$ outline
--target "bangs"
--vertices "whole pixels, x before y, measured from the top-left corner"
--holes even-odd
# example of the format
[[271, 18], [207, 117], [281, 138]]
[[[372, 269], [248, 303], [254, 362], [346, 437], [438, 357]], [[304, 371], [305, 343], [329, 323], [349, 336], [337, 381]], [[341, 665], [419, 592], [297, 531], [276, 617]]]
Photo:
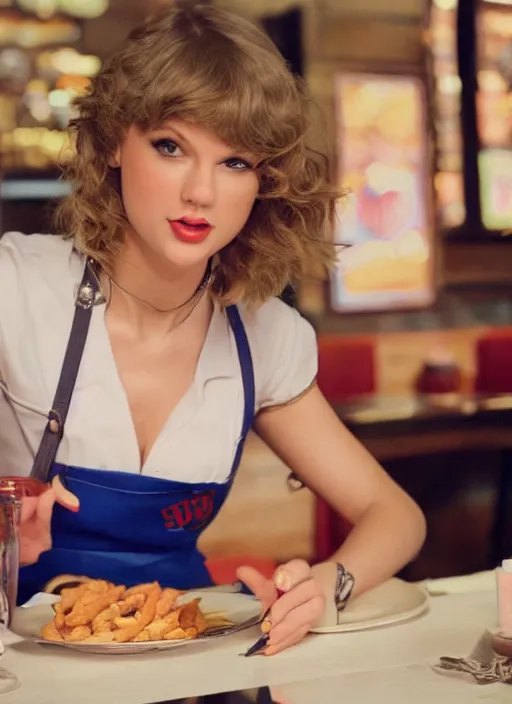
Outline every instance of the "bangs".
[[268, 47], [253, 47], [250, 54], [228, 38], [212, 33], [209, 37], [194, 37], [193, 41], [185, 37], [162, 53], [147, 57], [142, 70], [135, 75], [136, 85], [130, 84], [137, 94], [128, 96], [123, 109], [126, 117], [146, 131], [158, 128], [169, 119], [178, 117], [196, 124], [212, 132], [235, 149], [252, 153], [260, 160], [274, 157], [292, 148], [301, 137], [304, 129], [303, 107], [296, 82], [277, 53], [269, 55]]

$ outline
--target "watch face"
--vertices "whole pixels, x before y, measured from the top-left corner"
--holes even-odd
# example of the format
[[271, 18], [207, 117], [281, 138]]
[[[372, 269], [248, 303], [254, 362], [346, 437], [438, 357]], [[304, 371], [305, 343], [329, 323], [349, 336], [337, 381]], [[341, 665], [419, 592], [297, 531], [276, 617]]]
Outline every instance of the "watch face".
[[338, 562], [337, 566], [338, 574], [335, 592], [335, 601], [337, 610], [342, 611], [345, 607], [352, 592], [355, 581], [353, 575], [340, 564]]

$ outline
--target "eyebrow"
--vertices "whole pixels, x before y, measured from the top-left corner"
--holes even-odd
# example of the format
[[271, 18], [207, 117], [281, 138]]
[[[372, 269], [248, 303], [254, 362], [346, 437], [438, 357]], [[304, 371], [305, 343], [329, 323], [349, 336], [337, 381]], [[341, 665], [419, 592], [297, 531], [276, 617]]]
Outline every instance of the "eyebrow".
[[174, 133], [178, 138], [189, 145], [191, 144], [189, 140], [177, 129], [176, 128], [169, 125], [163, 125], [158, 128], [154, 131], [163, 131], [161, 132], [168, 131]]

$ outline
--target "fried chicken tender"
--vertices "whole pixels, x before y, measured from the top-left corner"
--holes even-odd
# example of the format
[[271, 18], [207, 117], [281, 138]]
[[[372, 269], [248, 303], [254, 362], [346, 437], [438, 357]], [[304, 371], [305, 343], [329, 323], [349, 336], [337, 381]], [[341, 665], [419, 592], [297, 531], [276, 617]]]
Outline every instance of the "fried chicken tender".
[[87, 590], [87, 584], [83, 584], [79, 586], [72, 588], [66, 588], [62, 590], [61, 595], [61, 600], [59, 604], [63, 612], [66, 613], [71, 610], [79, 597], [81, 595]]
[[124, 596], [127, 598], [137, 594], [142, 594], [146, 596], [150, 594], [154, 589], [155, 583], [145, 583], [128, 588]]
[[65, 616], [64, 611], [62, 607], [62, 603], [58, 602], [60, 603], [55, 604], [54, 608], [55, 612], [54, 622], [56, 627], [59, 632], [65, 628]]
[[64, 588], [61, 593], [61, 599], [60, 603], [64, 612], [66, 613], [72, 609], [79, 597], [80, 597], [86, 594], [100, 594], [105, 592], [114, 587], [114, 585], [103, 580], [91, 580], [76, 587], [68, 588]]
[[166, 633], [179, 627], [179, 611], [173, 611], [164, 618], [157, 618], [146, 627], [143, 632], [148, 636], [147, 640], [153, 641], [158, 640], [162, 640]]
[[179, 624], [182, 629], [186, 630], [195, 626], [197, 615], [199, 611], [199, 607], [200, 599], [196, 599], [190, 602], [189, 602], [180, 608], [179, 620]]
[[92, 621], [92, 630], [94, 634], [109, 632], [111, 631], [114, 619], [120, 616], [120, 609], [118, 601], [100, 612]]
[[164, 635], [164, 640], [173, 640], [192, 639], [197, 636], [197, 630], [193, 627], [185, 629], [179, 627], [169, 632]]
[[91, 628], [88, 626], [78, 626], [71, 629], [65, 629], [63, 635], [64, 641], [71, 642], [81, 642], [83, 641], [92, 635]]
[[162, 617], [167, 615], [170, 611], [176, 604], [177, 600], [183, 593], [177, 590], [170, 588], [164, 588], [162, 592], [161, 596], [157, 604], [156, 611], [157, 617]]
[[144, 630], [136, 636], [133, 640], [133, 642], [147, 642], [151, 640], [147, 631], [145, 630]]
[[65, 625], [71, 627], [86, 625], [92, 621], [99, 613], [112, 604], [119, 600], [126, 590], [124, 586], [110, 588], [105, 592], [100, 594], [94, 593], [90, 594], [86, 592], [78, 598], [69, 614], [64, 617]]
[[113, 632], [110, 631], [108, 632], [94, 634], [82, 641], [84, 643], [113, 643], [114, 636]]
[[141, 617], [141, 613], [139, 611], [135, 616], [123, 617], [116, 618], [113, 623], [116, 629], [120, 629], [132, 626], [136, 626]]
[[126, 597], [126, 595], [120, 603], [120, 615], [124, 616], [128, 614], [133, 611], [137, 611], [141, 609], [145, 602], [146, 598], [143, 593], [137, 593]]
[[132, 613], [136, 614], [141, 609], [145, 602], [146, 598], [144, 594], [133, 594], [127, 598], [112, 604], [97, 615], [92, 622], [92, 629], [94, 633], [100, 633], [109, 632], [115, 626], [118, 619]]
[[141, 616], [134, 624], [118, 630], [114, 632], [114, 641], [119, 643], [128, 642], [133, 639], [147, 626], [152, 622], [156, 614], [156, 606], [161, 595], [161, 587], [156, 581], [152, 586], [152, 590], [148, 593], [146, 601], [140, 612]]
[[51, 641], [62, 641], [64, 640], [59, 631], [56, 625], [55, 620], [53, 620], [44, 627], [41, 632], [41, 638]]
[[[205, 617], [200, 609], [198, 609], [195, 621], [194, 626], [197, 630], [197, 634], [200, 635], [208, 630], [208, 623]], [[227, 625], [232, 625], [229, 621]]]

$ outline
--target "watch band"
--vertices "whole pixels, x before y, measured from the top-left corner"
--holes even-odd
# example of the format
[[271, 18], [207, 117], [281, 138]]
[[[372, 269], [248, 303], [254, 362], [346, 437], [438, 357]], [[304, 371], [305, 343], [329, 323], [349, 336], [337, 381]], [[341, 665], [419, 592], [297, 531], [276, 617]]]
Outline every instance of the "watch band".
[[352, 593], [355, 582], [355, 578], [341, 563], [337, 563], [337, 577], [335, 591], [335, 604], [338, 615], [345, 609]]

